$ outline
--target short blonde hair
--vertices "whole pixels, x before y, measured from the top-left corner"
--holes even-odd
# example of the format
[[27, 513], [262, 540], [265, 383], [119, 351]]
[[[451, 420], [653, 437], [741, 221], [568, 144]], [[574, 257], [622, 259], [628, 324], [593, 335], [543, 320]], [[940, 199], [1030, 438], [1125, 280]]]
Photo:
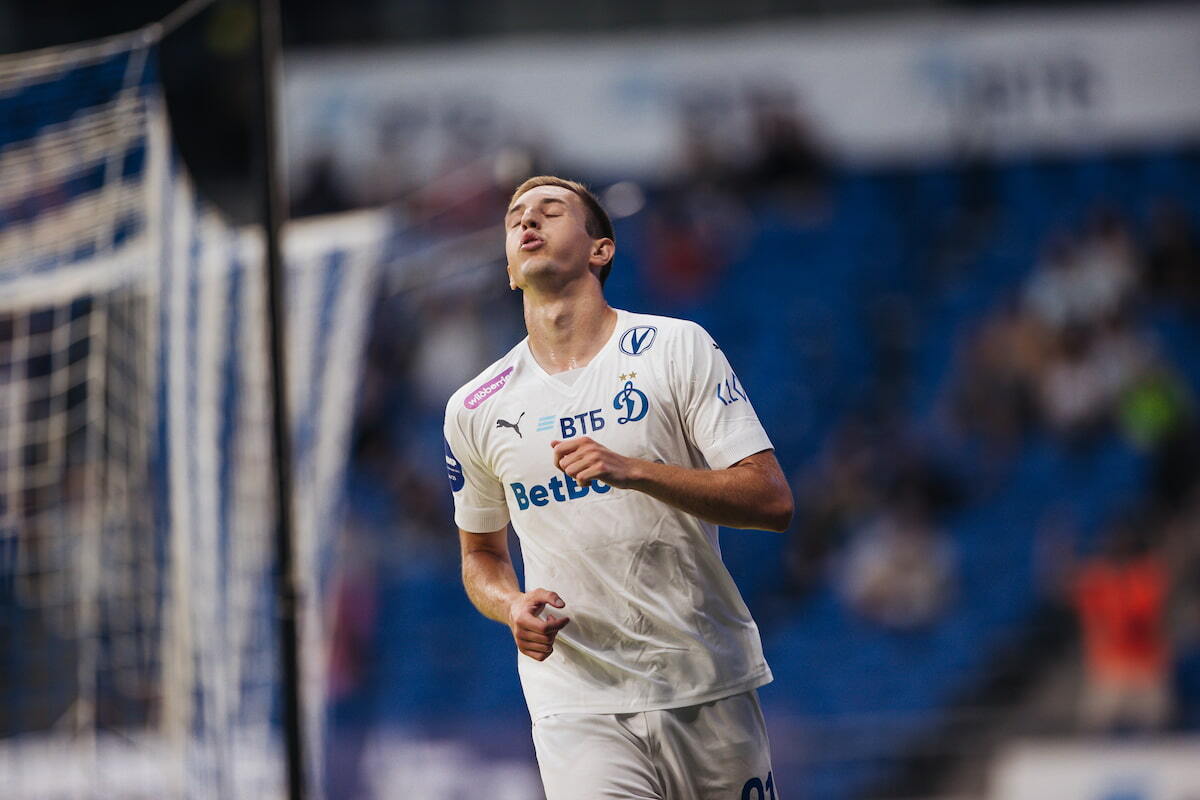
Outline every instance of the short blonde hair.
[[[593, 193], [582, 183], [550, 175], [544, 175], [528, 178], [515, 189], [509, 202], [510, 207], [519, 196], [532, 189], [543, 186], [556, 186], [569, 190], [580, 198], [587, 212], [585, 225], [588, 235], [594, 238], [607, 238], [615, 241], [615, 236], [611, 220]], [[612, 259], [601, 267], [598, 275], [601, 285], [605, 283], [612, 266]]]

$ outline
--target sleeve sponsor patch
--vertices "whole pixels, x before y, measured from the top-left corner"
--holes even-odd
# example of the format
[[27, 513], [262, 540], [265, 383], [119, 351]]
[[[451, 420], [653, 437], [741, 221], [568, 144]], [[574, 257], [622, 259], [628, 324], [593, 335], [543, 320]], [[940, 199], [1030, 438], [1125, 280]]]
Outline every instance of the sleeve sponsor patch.
[[463, 489], [465, 483], [462, 465], [454, 455], [450, 447], [448, 440], [444, 439], [445, 451], [445, 459], [450, 485], [453, 492], [458, 492]]

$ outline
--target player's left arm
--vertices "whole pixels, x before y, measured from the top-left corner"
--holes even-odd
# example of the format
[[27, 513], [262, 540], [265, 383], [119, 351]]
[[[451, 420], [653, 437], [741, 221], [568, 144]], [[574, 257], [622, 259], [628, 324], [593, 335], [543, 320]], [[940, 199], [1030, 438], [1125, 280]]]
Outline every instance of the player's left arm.
[[620, 455], [585, 436], [552, 443], [556, 467], [586, 487], [592, 480], [600, 480], [612, 486], [640, 491], [681, 510], [712, 523], [730, 527], [766, 530], [782, 532], [789, 526], [793, 512], [793, 499], [790, 487], [772, 449], [764, 450], [749, 456], [724, 469], [693, 469]]

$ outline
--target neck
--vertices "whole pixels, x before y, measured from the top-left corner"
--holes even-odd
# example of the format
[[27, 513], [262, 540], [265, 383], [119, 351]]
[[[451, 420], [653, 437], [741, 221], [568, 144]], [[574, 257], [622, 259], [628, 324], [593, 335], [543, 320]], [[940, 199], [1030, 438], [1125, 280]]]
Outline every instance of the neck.
[[534, 358], [547, 373], [553, 374], [584, 366], [596, 355], [609, 338], [616, 323], [616, 312], [607, 304], [596, 282], [590, 280], [567, 291], [548, 296], [526, 289], [523, 296], [525, 322], [529, 335], [529, 345]]

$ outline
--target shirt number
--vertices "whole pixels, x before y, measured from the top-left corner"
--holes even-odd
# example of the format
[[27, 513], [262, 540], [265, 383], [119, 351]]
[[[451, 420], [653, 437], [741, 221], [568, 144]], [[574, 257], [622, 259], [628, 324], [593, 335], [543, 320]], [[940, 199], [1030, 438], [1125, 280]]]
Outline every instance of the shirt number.
[[740, 800], [777, 800], [772, 771], [768, 773], [765, 785], [760, 778], [754, 777], [747, 781], [743, 787]]

